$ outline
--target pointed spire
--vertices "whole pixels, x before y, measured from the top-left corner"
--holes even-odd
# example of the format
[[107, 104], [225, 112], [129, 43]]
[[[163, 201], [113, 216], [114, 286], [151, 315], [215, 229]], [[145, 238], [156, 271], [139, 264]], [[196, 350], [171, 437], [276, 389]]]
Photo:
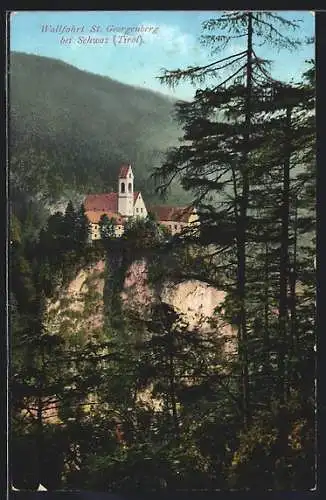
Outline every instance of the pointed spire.
[[132, 171], [132, 168], [130, 164], [122, 164], [119, 171], [119, 179], [126, 179], [130, 170]]

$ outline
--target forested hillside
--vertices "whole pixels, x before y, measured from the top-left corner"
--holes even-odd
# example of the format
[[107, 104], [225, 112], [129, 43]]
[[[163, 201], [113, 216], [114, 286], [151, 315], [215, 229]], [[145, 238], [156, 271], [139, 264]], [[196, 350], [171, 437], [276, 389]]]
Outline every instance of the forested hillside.
[[[121, 162], [132, 162], [136, 178], [136, 188], [142, 190], [147, 199], [154, 199], [153, 186], [148, 180], [150, 172], [161, 163], [167, 148], [175, 144], [181, 133], [173, 117], [174, 100], [161, 94], [124, 84], [108, 78], [82, 71], [61, 61], [39, 56], [21, 53], [12, 53], [10, 59], [10, 113], [11, 177], [13, 190], [18, 188], [32, 195], [43, 193], [48, 199], [61, 196], [64, 189], [83, 193], [115, 190], [118, 169]], [[182, 190], [174, 189], [175, 200], [181, 196]]]

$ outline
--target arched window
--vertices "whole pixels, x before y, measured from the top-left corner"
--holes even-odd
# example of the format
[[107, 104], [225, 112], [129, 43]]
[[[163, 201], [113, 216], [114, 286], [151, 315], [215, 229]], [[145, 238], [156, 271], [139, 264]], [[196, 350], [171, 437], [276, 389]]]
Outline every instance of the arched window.
[[121, 193], [125, 193], [125, 183], [122, 182], [121, 185]]
[[128, 191], [131, 192], [132, 190], [132, 185], [130, 182], [128, 185]]

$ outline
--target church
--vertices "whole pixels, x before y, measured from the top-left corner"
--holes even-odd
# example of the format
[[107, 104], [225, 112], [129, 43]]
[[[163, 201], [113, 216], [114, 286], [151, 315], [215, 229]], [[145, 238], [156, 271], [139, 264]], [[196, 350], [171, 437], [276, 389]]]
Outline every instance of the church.
[[153, 213], [159, 223], [167, 227], [172, 235], [180, 232], [186, 226], [198, 220], [196, 212], [192, 207], [179, 207], [160, 205], [150, 206], [147, 208], [140, 191], [134, 191], [134, 175], [131, 165], [121, 165], [118, 176], [118, 192], [113, 192], [101, 194], [93, 194], [87, 195], [84, 204], [86, 214], [91, 226], [91, 241], [100, 239], [100, 227], [99, 223], [102, 215], [106, 214], [108, 218], [114, 220], [116, 238], [122, 236], [126, 220], [132, 217], [138, 217], [142, 218], [147, 216], [149, 212]]

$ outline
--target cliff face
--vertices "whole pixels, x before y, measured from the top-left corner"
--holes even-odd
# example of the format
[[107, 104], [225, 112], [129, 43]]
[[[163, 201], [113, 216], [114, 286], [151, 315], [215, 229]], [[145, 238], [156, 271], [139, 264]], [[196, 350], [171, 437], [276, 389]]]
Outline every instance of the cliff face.
[[148, 272], [145, 260], [139, 260], [133, 262], [127, 271], [121, 296], [123, 302], [126, 307], [139, 310], [143, 312], [149, 307], [155, 298], [154, 290], [148, 285]]
[[[148, 272], [145, 260], [133, 262], [126, 273], [121, 297], [124, 308], [136, 310], [145, 316], [155, 301], [160, 301], [170, 305], [188, 325], [190, 329], [196, 328], [204, 335], [212, 335], [217, 336], [221, 339], [225, 357], [233, 356], [236, 352], [236, 342], [235, 333], [230, 325], [224, 323], [216, 308], [221, 307], [226, 293], [197, 280], [189, 280], [177, 284], [165, 283], [161, 285], [159, 290], [152, 288], [148, 285]], [[49, 302], [47, 311], [46, 326], [49, 331], [74, 339], [78, 342], [82, 342], [91, 337], [96, 337], [104, 323], [105, 299], [105, 263], [102, 259], [94, 265], [80, 271], [74, 280], [70, 282], [68, 286], [59, 293], [59, 298]], [[159, 411], [162, 407], [163, 402], [152, 393], [153, 387], [148, 387], [137, 393], [137, 400], [140, 404], [151, 407], [153, 411]], [[57, 417], [55, 409], [53, 418]]]
[[91, 335], [103, 326], [104, 310], [103, 296], [104, 284], [104, 278], [105, 262], [101, 260], [94, 265], [80, 271], [74, 280], [69, 283], [68, 287], [61, 290], [57, 300], [51, 300], [48, 304], [46, 322], [46, 327], [54, 333], [64, 335], [71, 335], [71, 332], [79, 332], [87, 336]]
[[204, 334], [208, 334], [218, 335], [224, 340], [225, 354], [231, 354], [235, 352], [235, 333], [231, 326], [225, 323], [216, 309], [220, 307], [225, 299], [226, 293], [215, 288], [199, 280], [187, 280], [176, 284], [166, 283], [162, 285], [160, 293], [155, 292], [148, 284], [148, 275], [146, 261], [134, 261], [127, 273], [122, 294], [122, 298], [124, 302], [125, 306], [142, 311], [146, 311], [155, 300], [159, 300], [171, 306], [189, 326], [189, 328], [198, 328]]
[[[170, 305], [191, 328], [198, 328], [202, 333], [217, 335], [224, 339], [226, 353], [234, 353], [235, 343], [235, 334], [230, 325], [224, 323], [216, 308], [220, 307], [225, 297], [225, 292], [220, 291], [205, 283], [197, 280], [188, 280], [177, 284], [165, 283], [161, 285], [159, 292], [149, 286], [147, 266], [143, 259], [132, 263], [126, 274], [121, 297], [124, 307], [146, 313], [155, 301], [161, 301]], [[82, 331], [87, 336], [103, 326], [104, 316], [105, 261], [100, 261], [96, 264], [79, 272], [77, 276], [61, 294], [58, 300], [50, 302], [48, 309], [48, 326], [54, 332], [63, 334], [67, 331]]]
[[233, 355], [236, 351], [236, 335], [234, 329], [224, 321], [221, 315], [217, 310], [222, 305], [226, 295], [225, 291], [220, 291], [211, 286], [206, 283], [196, 280], [189, 280], [184, 282], [173, 285], [165, 285], [162, 294], [162, 300], [172, 306], [181, 316], [188, 323], [190, 328], [198, 328], [204, 335], [216, 335], [224, 340], [224, 351], [225, 355]]

